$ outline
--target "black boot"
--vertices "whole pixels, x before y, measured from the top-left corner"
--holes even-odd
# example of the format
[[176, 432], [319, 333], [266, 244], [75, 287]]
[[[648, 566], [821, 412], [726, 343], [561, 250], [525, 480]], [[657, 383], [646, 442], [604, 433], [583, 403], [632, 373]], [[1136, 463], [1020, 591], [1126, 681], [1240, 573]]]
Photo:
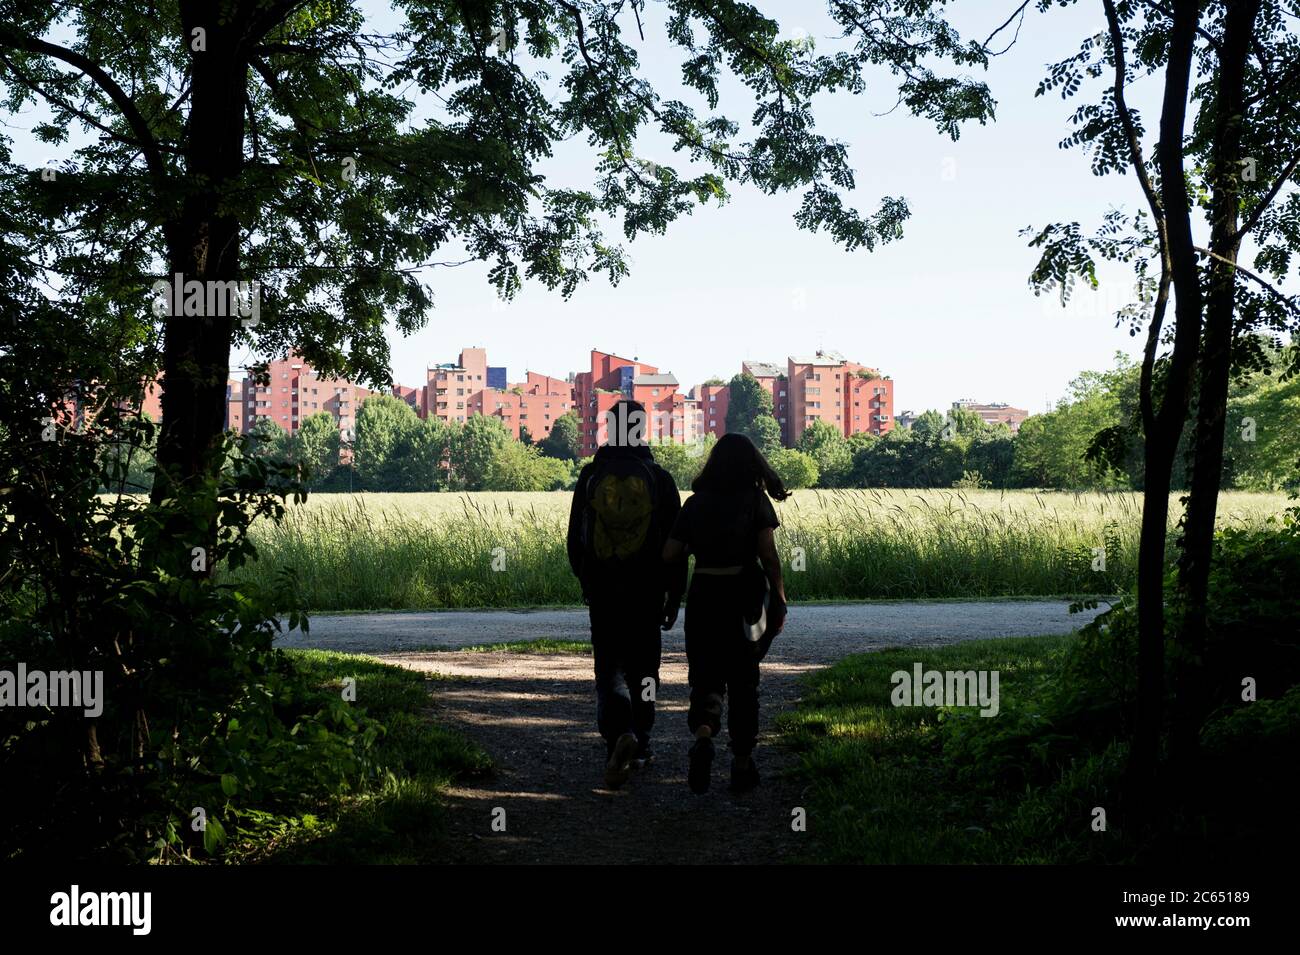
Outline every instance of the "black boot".
[[692, 792], [702, 794], [707, 792], [710, 784], [711, 768], [714, 756], [714, 745], [712, 739], [707, 737], [702, 737], [696, 739], [689, 752], [689, 761], [688, 782]]
[[731, 779], [730, 788], [733, 793], [742, 793], [750, 791], [757, 787], [760, 781], [759, 773], [755, 762], [751, 756], [743, 757], [738, 756], [733, 758], [731, 769]]

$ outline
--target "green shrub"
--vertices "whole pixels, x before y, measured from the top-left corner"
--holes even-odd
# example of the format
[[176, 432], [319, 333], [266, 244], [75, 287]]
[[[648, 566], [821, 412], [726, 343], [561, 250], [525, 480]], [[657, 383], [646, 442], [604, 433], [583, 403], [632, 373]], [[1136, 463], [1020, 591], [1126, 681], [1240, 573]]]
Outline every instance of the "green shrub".
[[103, 673], [103, 712], [89, 719], [81, 707], [0, 708], [0, 770], [6, 779], [24, 779], [0, 820], [0, 855], [13, 861], [49, 858], [135, 861], [216, 854], [255, 817], [286, 805], [338, 794], [374, 775], [367, 753], [383, 729], [338, 698], [325, 705], [271, 643], [281, 626], [278, 611], [288, 607], [290, 629], [302, 624], [291, 573], [286, 570], [233, 584], [216, 581], [206, 570], [218, 563], [238, 568], [256, 554], [248, 531], [255, 521], [281, 519], [286, 500], [303, 498], [292, 467], [246, 454], [246, 440], [228, 437], [220, 453], [226, 463], [218, 475], [154, 503], [127, 495], [100, 496], [97, 488], [114, 485], [129, 456], [101, 454], [104, 443], [152, 437], [152, 424], [113, 420], [110, 412], [67, 439], [64, 447], [22, 462], [52, 494], [29, 507], [12, 509], [0, 529], [0, 553], [17, 572], [0, 577], [0, 668]]

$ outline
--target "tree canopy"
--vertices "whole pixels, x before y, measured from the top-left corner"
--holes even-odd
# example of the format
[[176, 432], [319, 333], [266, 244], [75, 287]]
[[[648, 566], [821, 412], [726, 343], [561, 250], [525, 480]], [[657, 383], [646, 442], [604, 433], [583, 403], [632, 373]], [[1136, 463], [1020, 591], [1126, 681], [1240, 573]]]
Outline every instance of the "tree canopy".
[[[265, 355], [295, 352], [320, 371], [375, 385], [389, 381], [387, 323], [407, 334], [429, 320], [436, 267], [467, 259], [490, 263], [489, 279], [503, 297], [513, 295], [526, 277], [569, 295], [593, 274], [618, 282], [629, 266], [622, 250], [603, 230], [613, 221], [626, 239], [661, 231], [698, 204], [725, 200], [729, 184], [751, 184], [763, 192], [803, 191], [795, 221], [852, 249], [898, 239], [909, 210], [901, 198], [886, 197], [865, 216], [845, 201], [856, 181], [846, 148], [818, 132], [811, 104], [822, 92], [860, 91], [876, 69], [895, 76], [905, 106], [955, 137], [961, 122], [989, 118], [993, 104], [982, 82], [934, 72], [946, 60], [962, 70], [986, 60], [980, 44], [963, 42], [925, 1], [902, 13], [874, 3], [836, 2], [830, 10], [852, 39], [838, 53], [820, 54], [810, 42], [782, 38], [779, 22], [736, 0], [668, 1], [659, 30], [681, 58], [681, 96], [658, 89], [647, 79], [625, 3], [590, 0], [531, 2], [400, 0], [372, 17], [356, 2], [233, 0], [223, 4], [165, 3], [142, 9], [96, 0], [41, 6], [3, 0], [0, 4], [0, 83], [9, 113], [42, 104], [51, 117], [32, 132], [60, 158], [48, 175], [12, 164], [6, 136], [0, 136], [0, 215], [6, 224], [3, 252], [12, 265], [5, 284], [36, 281], [60, 306], [78, 312], [111, 309], [124, 332], [112, 338], [146, 370], [166, 373], [158, 461], [168, 483], [213, 472], [231, 348], [238, 344]], [[240, 315], [211, 308], [196, 316], [149, 308], [155, 279], [177, 275], [226, 295], [240, 281]], [[558, 142], [583, 139], [590, 148], [591, 176], [585, 184], [552, 184], [538, 170]], [[752, 99], [748, 124], [722, 111], [722, 88], [729, 75]], [[664, 136], [681, 161], [669, 166], [639, 155], [638, 136]]]

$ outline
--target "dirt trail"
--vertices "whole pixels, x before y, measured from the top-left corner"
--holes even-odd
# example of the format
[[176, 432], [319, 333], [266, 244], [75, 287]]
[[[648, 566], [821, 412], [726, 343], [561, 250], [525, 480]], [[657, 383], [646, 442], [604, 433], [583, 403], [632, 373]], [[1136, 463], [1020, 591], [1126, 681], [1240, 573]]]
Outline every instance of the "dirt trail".
[[[851, 653], [902, 645], [931, 646], [986, 636], [990, 621], [937, 604], [928, 606], [948, 623], [870, 636], [847, 628], [806, 634], [793, 614], [789, 633], [778, 640], [762, 666], [761, 733], [756, 756], [764, 781], [758, 790], [738, 797], [727, 792], [730, 756], [720, 739], [710, 793], [698, 797], [687, 788], [686, 665], [680, 627], [665, 636], [654, 742], [655, 760], [618, 792], [603, 788], [604, 746], [594, 726], [594, 693], [591, 656], [576, 654], [548, 655], [505, 652], [381, 651], [378, 658], [421, 671], [468, 678], [437, 683], [432, 699], [437, 719], [483, 746], [497, 764], [495, 775], [450, 789], [449, 861], [476, 863], [773, 863], [797, 854], [808, 834], [791, 830], [792, 810], [805, 804], [799, 786], [787, 772], [795, 758], [775, 743], [772, 718], [796, 703], [801, 676]], [[994, 603], [996, 617], [1023, 616], [1009, 632], [1024, 632], [1023, 606]], [[348, 640], [323, 639], [313, 627], [314, 644], [335, 649]], [[505, 832], [493, 832], [493, 812], [505, 809]], [[1067, 632], [1072, 626], [1058, 623], [1037, 632]]]
[[[798, 792], [784, 773], [792, 757], [771, 743], [771, 716], [793, 702], [798, 676], [812, 666], [774, 662], [764, 666], [760, 748], [756, 754], [764, 780], [758, 790], [738, 797], [727, 792], [730, 758], [723, 740], [715, 758], [713, 787], [707, 795], [697, 796], [687, 788], [686, 664], [683, 651], [665, 652], [653, 746], [655, 759], [618, 792], [603, 788], [604, 745], [595, 729], [591, 657], [584, 655], [540, 655], [505, 653], [439, 653], [384, 655], [383, 660], [420, 670], [473, 678], [439, 683], [433, 695], [436, 719], [473, 739], [492, 756], [498, 769], [492, 777], [450, 789], [450, 861], [481, 863], [583, 863], [609, 861], [648, 863], [774, 863], [796, 849], [802, 834], [791, 831], [791, 809], [799, 804]], [[492, 831], [495, 808], [505, 809], [506, 832]]]

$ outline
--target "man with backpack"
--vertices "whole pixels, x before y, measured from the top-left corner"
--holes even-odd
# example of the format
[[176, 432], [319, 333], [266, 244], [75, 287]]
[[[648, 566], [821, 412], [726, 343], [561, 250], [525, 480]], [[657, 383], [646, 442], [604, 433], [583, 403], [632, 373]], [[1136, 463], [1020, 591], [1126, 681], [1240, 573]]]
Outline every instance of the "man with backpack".
[[567, 554], [590, 614], [597, 701], [597, 725], [607, 747], [606, 785], [616, 789], [628, 780], [632, 769], [650, 761], [650, 732], [654, 722], [661, 651], [661, 632], [675, 624], [686, 583], [685, 562], [670, 567], [661, 560], [662, 549], [681, 507], [679, 491], [671, 475], [654, 461], [646, 436], [649, 424], [643, 404], [623, 398], [607, 414], [608, 438], [579, 475], [572, 503], [567, 536]]

